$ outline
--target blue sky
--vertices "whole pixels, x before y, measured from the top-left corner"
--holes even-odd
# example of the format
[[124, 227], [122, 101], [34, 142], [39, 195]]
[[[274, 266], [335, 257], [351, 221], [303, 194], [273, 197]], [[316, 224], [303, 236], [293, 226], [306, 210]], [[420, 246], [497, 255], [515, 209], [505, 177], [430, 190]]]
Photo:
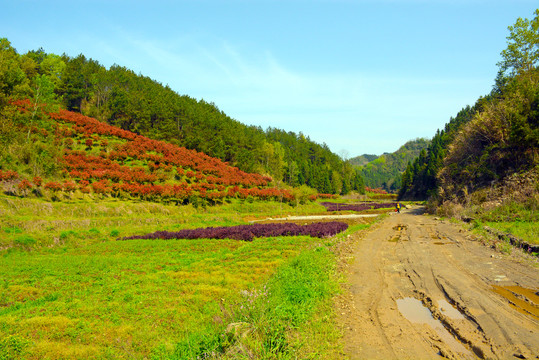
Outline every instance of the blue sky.
[[0, 37], [7, 37], [20, 54], [43, 47], [46, 52], [76, 57], [80, 52], [107, 67], [117, 63], [169, 86], [178, 93], [213, 102], [230, 117], [249, 125], [269, 126], [302, 133], [319, 143], [325, 142], [333, 152], [348, 157], [369, 153], [393, 152], [408, 140], [420, 137], [430, 137], [463, 107], [474, 102], [491, 90], [501, 52], [506, 46], [507, 27], [519, 17], [531, 19], [539, 4], [534, 0], [274, 0], [82, 1], [0, 0]]

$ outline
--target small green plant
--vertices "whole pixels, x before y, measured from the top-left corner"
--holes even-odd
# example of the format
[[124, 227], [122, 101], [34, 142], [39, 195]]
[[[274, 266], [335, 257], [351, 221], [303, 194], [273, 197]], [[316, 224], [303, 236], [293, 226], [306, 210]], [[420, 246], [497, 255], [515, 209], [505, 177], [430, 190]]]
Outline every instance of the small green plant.
[[0, 340], [0, 359], [5, 360], [20, 359], [24, 354], [29, 342], [26, 340], [15, 335], [11, 335], [4, 338]]
[[3, 231], [7, 234], [18, 234], [22, 233], [22, 229], [16, 226], [12, 226], [4, 228], [3, 227]]
[[76, 236], [77, 233], [75, 231], [69, 230], [67, 231], [62, 231], [59, 236], [59, 239], [63, 241], [65, 241], [71, 237], [74, 236]]
[[36, 242], [36, 241], [33, 237], [26, 235], [22, 235], [17, 237], [14, 239], [14, 244], [24, 246], [30, 246], [35, 244]]
[[338, 286], [331, 274], [335, 261], [329, 249], [324, 246], [320, 246], [304, 252], [281, 267], [265, 286], [258, 290], [246, 291], [242, 292], [243, 298], [242, 304], [239, 310], [239, 322], [249, 324], [253, 333], [251, 341], [246, 340], [244, 346], [248, 344], [252, 353], [258, 358], [287, 358], [298, 352], [301, 345], [291, 341], [289, 332], [293, 330], [301, 332], [326, 299], [329, 299], [338, 292]]
[[496, 245], [496, 248], [501, 252], [505, 254], [511, 254], [513, 248], [510, 243], [503, 241], [502, 242], [498, 242]]

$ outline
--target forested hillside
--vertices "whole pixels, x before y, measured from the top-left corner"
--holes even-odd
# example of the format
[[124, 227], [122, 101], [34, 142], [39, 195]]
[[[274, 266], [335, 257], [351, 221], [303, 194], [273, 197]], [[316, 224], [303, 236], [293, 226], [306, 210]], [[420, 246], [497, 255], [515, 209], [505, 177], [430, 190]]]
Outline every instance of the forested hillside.
[[292, 132], [286, 132], [282, 130], [273, 128], [269, 128], [266, 132], [268, 139], [273, 145], [273, 152], [277, 154], [282, 154], [282, 160], [284, 164], [283, 171], [284, 180], [290, 185], [295, 186], [305, 184], [313, 188], [317, 189], [322, 193], [341, 194], [345, 194], [353, 190], [363, 192], [365, 187], [364, 182], [358, 171], [351, 166], [349, 162], [345, 161], [335, 154], [330, 151], [326, 144], [319, 145], [312, 142], [302, 134], [297, 135]]
[[[378, 157], [360, 167], [360, 174], [365, 181], [365, 185], [371, 188], [381, 188], [389, 192], [396, 192], [401, 186], [402, 174], [406, 168], [408, 163], [418, 157], [421, 151], [427, 148], [429, 141], [425, 139], [417, 139], [408, 142], [402, 146], [395, 153], [386, 153]], [[350, 160], [352, 163], [360, 161], [361, 157]], [[364, 155], [365, 160], [369, 158], [369, 155]]]
[[[282, 182], [295, 186], [306, 184], [323, 193], [346, 193], [352, 190], [363, 191], [362, 182], [357, 173], [325, 145], [320, 145], [301, 134], [289, 133], [276, 129], [263, 130], [259, 127], [245, 125], [223, 113], [216, 104], [182, 95], [156, 81], [115, 64], [107, 69], [96, 61], [81, 54], [74, 58], [67, 55], [48, 54], [42, 48], [20, 55], [6, 38], [0, 40], [0, 115], [2, 122], [0, 129], [0, 141], [4, 149], [11, 147], [11, 151], [3, 151], [0, 155], [0, 169], [5, 168], [11, 161], [7, 154], [21, 153], [16, 148], [32, 146], [23, 142], [17, 132], [28, 131], [26, 123], [7, 106], [9, 99], [30, 99], [34, 105], [45, 103], [51, 108], [64, 108], [156, 140], [163, 140], [176, 145], [201, 152], [226, 162], [244, 171], [270, 175], [277, 183]], [[42, 153], [37, 149], [27, 149], [31, 162]], [[48, 149], [43, 156], [54, 159], [54, 149]], [[41, 175], [36, 164], [34, 176]], [[36, 111], [30, 121], [35, 121]]]
[[446, 150], [449, 145], [462, 126], [470, 120], [485, 99], [481, 98], [473, 107], [467, 106], [460, 111], [455, 118], [452, 117], [443, 130], [437, 132], [426, 149], [421, 150], [418, 156], [414, 160], [409, 162], [402, 176], [399, 192], [400, 199], [419, 199], [424, 200], [435, 193], [439, 183], [437, 179], [437, 175], [442, 166]]
[[[440, 131], [434, 137], [427, 151], [421, 153], [417, 159], [409, 165], [403, 175], [402, 184], [399, 194], [401, 199], [425, 199], [432, 195], [439, 204], [448, 201], [469, 201], [468, 195], [481, 189], [494, 187], [516, 174], [524, 174], [527, 179], [536, 179], [539, 160], [539, 71], [537, 67], [539, 60], [539, 8], [535, 13], [535, 18], [531, 20], [518, 18], [514, 26], [509, 26], [508, 47], [501, 52], [502, 60], [498, 63], [499, 71], [493, 90], [489, 95], [478, 99], [474, 106], [464, 108]], [[536, 185], [535, 194], [539, 190]]]

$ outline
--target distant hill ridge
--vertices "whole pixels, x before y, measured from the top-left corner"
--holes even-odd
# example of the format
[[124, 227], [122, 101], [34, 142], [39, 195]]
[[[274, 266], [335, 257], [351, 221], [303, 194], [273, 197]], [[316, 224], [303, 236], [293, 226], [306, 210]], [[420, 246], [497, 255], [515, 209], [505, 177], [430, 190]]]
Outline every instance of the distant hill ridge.
[[428, 148], [430, 141], [422, 138], [418, 138], [407, 142], [396, 151], [392, 153], [385, 153], [379, 156], [366, 154], [350, 159], [350, 163], [358, 168], [365, 182], [365, 185], [371, 188], [381, 188], [389, 192], [396, 192], [401, 186], [402, 173], [406, 170], [407, 165], [420, 155], [421, 151]]
[[359, 156], [349, 159], [350, 164], [353, 166], [360, 167], [365, 165], [370, 162], [375, 160], [379, 157], [378, 155], [370, 154], [364, 154]]

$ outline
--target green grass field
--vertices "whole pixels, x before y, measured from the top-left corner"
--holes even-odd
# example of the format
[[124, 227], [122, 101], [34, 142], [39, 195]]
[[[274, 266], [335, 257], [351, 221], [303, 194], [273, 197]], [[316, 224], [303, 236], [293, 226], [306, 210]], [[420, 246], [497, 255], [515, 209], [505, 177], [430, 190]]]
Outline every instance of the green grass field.
[[[294, 207], [278, 203], [236, 202], [219, 207], [199, 209], [148, 203], [118, 202], [98, 202], [49, 203], [38, 200], [0, 197], [0, 359], [140, 359], [243, 358], [251, 356], [269, 359], [317, 358], [324, 354], [338, 354], [339, 335], [332, 321], [331, 297], [339, 290], [334, 269], [335, 257], [330, 251], [334, 242], [357, 228], [353, 226], [343, 235], [324, 240], [308, 237], [259, 238], [252, 242], [229, 240], [140, 240], [118, 241], [118, 237], [155, 231], [242, 224], [245, 218], [322, 212], [317, 204]], [[230, 325], [242, 323], [249, 336], [236, 337]], [[319, 341], [320, 334], [332, 339], [331, 343]]]

